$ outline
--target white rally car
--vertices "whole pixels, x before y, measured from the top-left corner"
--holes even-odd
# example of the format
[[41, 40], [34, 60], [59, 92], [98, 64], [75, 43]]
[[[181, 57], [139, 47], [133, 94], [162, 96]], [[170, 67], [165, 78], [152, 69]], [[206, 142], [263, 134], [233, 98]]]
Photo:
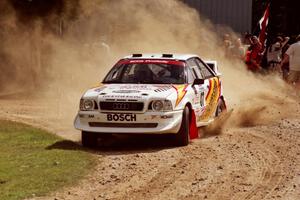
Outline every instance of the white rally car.
[[82, 142], [83, 146], [96, 146], [98, 138], [107, 134], [116, 133], [120, 134], [124, 133], [129, 134], [173, 134], [177, 145], [182, 146], [187, 145], [191, 139], [198, 137], [198, 131], [197, 127], [208, 125], [217, 116], [226, 109], [226, 105], [223, 95], [219, 72], [215, 61], [211, 61], [205, 62], [196, 55], [156, 54], [133, 54], [122, 59], [112, 68], [99, 86], [88, 90], [82, 97], [80, 101], [80, 109], [75, 119], [74, 125], [76, 129], [82, 130]]

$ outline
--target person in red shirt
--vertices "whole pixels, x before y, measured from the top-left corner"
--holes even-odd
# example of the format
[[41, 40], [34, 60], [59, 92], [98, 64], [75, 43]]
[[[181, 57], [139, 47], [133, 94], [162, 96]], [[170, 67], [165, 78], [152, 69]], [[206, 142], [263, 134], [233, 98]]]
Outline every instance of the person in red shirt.
[[252, 36], [250, 39], [250, 43], [251, 45], [249, 50], [247, 51], [246, 56], [246, 62], [248, 70], [252, 71], [253, 72], [257, 72], [261, 70], [261, 66], [260, 65], [262, 57], [263, 51], [263, 49], [262, 44], [261, 44], [256, 36]]

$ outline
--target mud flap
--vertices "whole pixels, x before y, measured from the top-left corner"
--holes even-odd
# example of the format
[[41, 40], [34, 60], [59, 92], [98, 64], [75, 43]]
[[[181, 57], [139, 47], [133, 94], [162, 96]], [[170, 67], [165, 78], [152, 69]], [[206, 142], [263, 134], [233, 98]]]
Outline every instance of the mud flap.
[[189, 126], [190, 135], [190, 139], [193, 139], [198, 138], [198, 129], [196, 123], [196, 118], [194, 110], [192, 110], [191, 114], [191, 118]]

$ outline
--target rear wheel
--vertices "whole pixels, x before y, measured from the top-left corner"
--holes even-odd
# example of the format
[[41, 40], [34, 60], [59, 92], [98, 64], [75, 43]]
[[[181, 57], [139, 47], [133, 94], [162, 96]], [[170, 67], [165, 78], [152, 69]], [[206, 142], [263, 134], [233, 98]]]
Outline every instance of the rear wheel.
[[97, 146], [97, 142], [98, 138], [97, 134], [93, 132], [82, 131], [81, 135], [82, 137], [82, 145], [85, 147], [95, 147]]
[[181, 126], [179, 131], [175, 136], [175, 141], [177, 146], [187, 146], [189, 144], [190, 140], [190, 131], [189, 126], [190, 122], [189, 113], [189, 108], [187, 107], [186, 106], [183, 112], [182, 121]]

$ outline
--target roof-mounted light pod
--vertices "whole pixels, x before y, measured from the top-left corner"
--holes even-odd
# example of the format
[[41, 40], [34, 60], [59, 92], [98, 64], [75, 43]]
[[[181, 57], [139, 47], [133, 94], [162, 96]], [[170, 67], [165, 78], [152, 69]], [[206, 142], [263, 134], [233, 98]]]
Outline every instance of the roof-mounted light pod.
[[132, 54], [132, 57], [142, 57], [142, 54]]
[[162, 54], [162, 57], [167, 58], [173, 58], [173, 54]]

